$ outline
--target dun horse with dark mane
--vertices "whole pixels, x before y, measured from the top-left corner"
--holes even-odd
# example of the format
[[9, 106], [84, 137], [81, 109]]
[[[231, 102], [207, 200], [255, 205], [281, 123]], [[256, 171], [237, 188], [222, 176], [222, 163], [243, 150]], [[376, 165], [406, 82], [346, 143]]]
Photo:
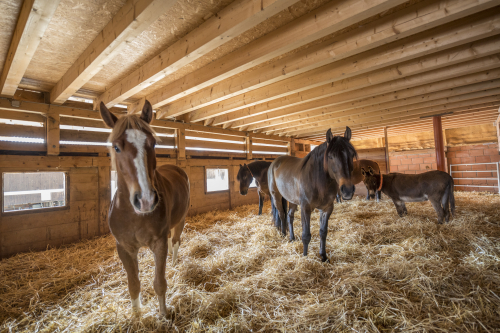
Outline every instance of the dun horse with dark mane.
[[286, 235], [285, 216], [285, 211], [282, 205], [282, 197], [289, 201], [288, 226], [290, 233], [290, 240], [294, 240], [293, 221], [293, 216], [298, 204], [301, 208], [302, 236], [305, 257], [308, 252], [308, 246], [311, 238], [310, 229], [310, 220], [311, 212], [317, 207], [320, 211], [320, 255], [323, 261], [327, 260], [325, 245], [328, 229], [328, 221], [333, 209], [334, 200], [339, 190], [345, 200], [352, 199], [355, 189], [351, 179], [351, 175], [353, 168], [353, 159], [358, 155], [350, 142], [351, 132], [348, 126], [343, 137], [333, 136], [330, 129], [326, 134], [326, 141], [314, 149], [304, 159], [288, 156], [281, 156], [274, 160], [268, 171], [268, 185], [273, 200], [279, 213], [282, 222], [281, 229], [282, 234]]
[[141, 116], [127, 115], [117, 119], [101, 102], [100, 111], [104, 122], [113, 129], [108, 141], [112, 144], [111, 155], [116, 166], [117, 176], [117, 190], [109, 210], [108, 221], [111, 232], [116, 240], [117, 251], [127, 273], [129, 290], [134, 310], [140, 310], [140, 286], [137, 254], [141, 247], [149, 247], [154, 254], [155, 266], [154, 290], [158, 298], [161, 314], [166, 315], [165, 295], [167, 288], [165, 273], [167, 250], [173, 254], [173, 263], [175, 264], [181, 235], [189, 205], [189, 196], [190, 190], [188, 177], [183, 170], [173, 165], [156, 166], [155, 147], [156, 142], [155, 133], [149, 125], [153, 115], [151, 104], [146, 100]]

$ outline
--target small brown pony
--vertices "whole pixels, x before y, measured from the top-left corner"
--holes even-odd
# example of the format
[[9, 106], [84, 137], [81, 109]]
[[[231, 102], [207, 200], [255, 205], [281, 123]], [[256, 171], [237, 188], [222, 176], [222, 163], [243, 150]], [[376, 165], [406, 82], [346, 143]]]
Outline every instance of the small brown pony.
[[156, 140], [154, 131], [149, 124], [152, 120], [153, 112], [151, 104], [146, 100], [140, 117], [136, 115], [128, 115], [117, 118], [101, 103], [100, 112], [105, 124], [113, 129], [108, 141], [113, 145], [110, 151], [117, 173], [117, 190], [109, 209], [108, 221], [111, 232], [116, 240], [117, 251], [127, 273], [129, 291], [132, 301], [132, 306], [135, 311], [141, 309], [139, 271], [137, 255], [140, 248], [146, 246], [154, 253], [155, 265], [154, 289], [158, 298], [161, 315], [166, 315], [165, 295], [167, 287], [165, 272], [167, 252], [173, 253], [173, 264], [176, 262], [180, 239], [189, 205], [190, 186], [186, 173], [177, 166], [171, 165], [156, 166], [155, 148]]
[[[380, 174], [380, 169], [378, 163], [374, 161], [365, 159], [354, 161], [353, 166], [353, 170], [351, 176], [353, 184], [356, 185], [364, 181], [364, 177], [362, 173], [362, 169], [369, 170], [373, 173]], [[366, 200], [374, 199], [376, 195], [377, 203], [381, 198], [381, 191], [375, 191], [375, 193], [371, 195], [367, 187], [367, 195]], [[337, 194], [337, 203], [341, 202], [340, 194]]]
[[273, 200], [279, 213], [282, 222], [281, 233], [286, 236], [285, 217], [285, 211], [281, 203], [283, 197], [289, 202], [288, 221], [288, 228], [290, 232], [290, 242], [295, 239], [293, 228], [293, 216], [298, 204], [301, 208], [303, 255], [307, 256], [309, 243], [311, 239], [310, 226], [310, 218], [312, 211], [317, 207], [320, 212], [320, 255], [323, 261], [327, 261], [326, 250], [326, 240], [328, 229], [328, 220], [333, 211], [334, 200], [339, 190], [345, 200], [350, 200], [354, 194], [355, 188], [351, 179], [351, 175], [353, 168], [353, 159], [358, 157], [356, 151], [350, 142], [351, 136], [351, 129], [347, 127], [343, 137], [333, 136], [330, 129], [326, 134], [326, 141], [314, 149], [303, 159], [290, 156], [281, 156], [274, 160], [269, 168], [268, 175], [268, 185]]

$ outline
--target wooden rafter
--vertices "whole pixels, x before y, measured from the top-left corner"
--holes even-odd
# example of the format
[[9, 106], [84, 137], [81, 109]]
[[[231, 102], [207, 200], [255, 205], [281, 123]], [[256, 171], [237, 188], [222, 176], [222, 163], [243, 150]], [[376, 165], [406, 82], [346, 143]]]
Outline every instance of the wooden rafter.
[[476, 20], [471, 24], [459, 24], [455, 21], [448, 27], [440, 27], [401, 41], [380, 47], [374, 50], [327, 65], [252, 91], [241, 96], [237, 96], [216, 104], [201, 108], [191, 113], [190, 118], [191, 122], [201, 121], [213, 117], [271, 101], [275, 99], [298, 93], [348, 78], [377, 70], [392, 65], [427, 55], [431, 53], [495, 35], [500, 32], [500, 14], [492, 15], [488, 13], [480, 13], [487, 16]]
[[[369, 2], [362, 0], [347, 0], [340, 2], [330, 2], [311, 12], [225, 56], [202, 68], [193, 72], [174, 82], [156, 91], [146, 97], [156, 108], [193, 93], [210, 85], [230, 77], [318, 39], [340, 30], [348, 26], [382, 12], [406, 1], [403, 0], [374, 0]], [[165, 110], [158, 114], [161, 118], [167, 116]]]
[[223, 103], [228, 99], [285, 79], [374, 48], [386, 44], [463, 17], [495, 5], [497, 1], [486, 1], [479, 3], [474, 0], [468, 0], [457, 3], [451, 3], [445, 0], [436, 2], [432, 0], [415, 5], [382, 18], [352, 31], [283, 58], [268, 64], [255, 70], [249, 71], [244, 75], [229, 78], [169, 104], [165, 116], [177, 116], [216, 103]]
[[125, 48], [127, 44], [134, 39], [145, 30], [164, 13], [175, 4], [177, 0], [128, 0], [125, 4], [74, 63], [57, 83], [51, 91], [50, 96], [51, 103], [59, 104], [63, 103], [95, 75], [120, 52]]
[[105, 103], [108, 107], [121, 102], [137, 93], [168, 75], [191, 63], [272, 16], [296, 2], [298, 0], [274, 0], [263, 2], [259, 0], [241, 0], [234, 2], [172, 45], [157, 55], [145, 64], [133, 72], [102, 94], [99, 99]]
[[61, 0], [25, 0], [22, 5], [18, 20], [14, 32], [0, 78], [0, 95], [10, 96], [14, 95], [41, 40], [60, 1]]

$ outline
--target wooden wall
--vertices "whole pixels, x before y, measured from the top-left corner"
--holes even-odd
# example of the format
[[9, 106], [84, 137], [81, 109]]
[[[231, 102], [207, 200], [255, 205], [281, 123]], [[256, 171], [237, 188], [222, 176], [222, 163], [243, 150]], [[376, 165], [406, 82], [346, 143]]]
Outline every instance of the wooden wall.
[[[107, 214], [111, 198], [110, 177], [111, 168], [109, 157], [94, 157], [80, 156], [76, 157], [54, 156], [28, 156], [0, 155], [0, 172], [63, 171], [67, 173], [68, 203], [67, 207], [3, 213], [0, 216], [0, 257], [7, 257], [20, 252], [44, 250], [49, 246], [58, 246], [109, 233], [107, 222]], [[183, 161], [165, 158], [158, 158], [158, 164], [177, 164], [185, 170], [189, 176], [191, 184], [191, 207], [188, 214], [192, 215], [218, 209], [222, 210], [246, 204], [258, 203], [258, 194], [255, 188], [249, 190], [246, 196], [239, 195], [239, 184], [236, 178], [240, 163], [249, 162], [245, 160], [215, 159], [190, 159]], [[229, 191], [205, 194], [205, 166], [229, 168]]]

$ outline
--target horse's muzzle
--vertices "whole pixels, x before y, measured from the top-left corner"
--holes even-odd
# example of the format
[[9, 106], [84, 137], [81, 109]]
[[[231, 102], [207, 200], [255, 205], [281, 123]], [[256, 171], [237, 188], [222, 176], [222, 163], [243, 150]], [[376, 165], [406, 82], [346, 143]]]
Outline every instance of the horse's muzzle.
[[342, 185], [340, 189], [342, 195], [342, 199], [345, 200], [351, 200], [354, 194], [355, 190], [355, 186], [353, 185], [350, 187], [343, 185]]
[[240, 189], [240, 194], [243, 195], [247, 195], [248, 191], [248, 189], [244, 190]]
[[157, 206], [159, 201], [159, 197], [157, 192], [158, 191], [155, 190], [151, 191], [151, 195], [147, 196], [143, 196], [141, 192], [137, 192], [134, 194], [133, 205], [135, 212], [139, 214], [143, 214], [153, 212], [156, 207]]

